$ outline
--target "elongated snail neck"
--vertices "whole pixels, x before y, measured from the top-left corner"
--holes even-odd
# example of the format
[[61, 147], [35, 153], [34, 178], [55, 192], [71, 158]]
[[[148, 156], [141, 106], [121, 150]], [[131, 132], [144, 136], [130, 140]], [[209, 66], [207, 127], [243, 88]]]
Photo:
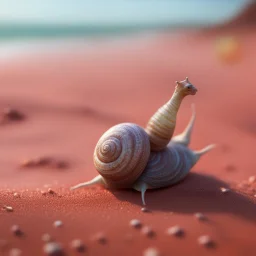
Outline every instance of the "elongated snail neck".
[[170, 100], [164, 105], [160, 108], [158, 110], [151, 118], [148, 123], [146, 128], [146, 132], [148, 133], [150, 139], [151, 151], [160, 151], [165, 148], [171, 139], [175, 130], [177, 113], [180, 107], [181, 103], [185, 96], [190, 95], [196, 95], [197, 90], [189, 81], [187, 77], [185, 80], [178, 82], [177, 80], [175, 90]]

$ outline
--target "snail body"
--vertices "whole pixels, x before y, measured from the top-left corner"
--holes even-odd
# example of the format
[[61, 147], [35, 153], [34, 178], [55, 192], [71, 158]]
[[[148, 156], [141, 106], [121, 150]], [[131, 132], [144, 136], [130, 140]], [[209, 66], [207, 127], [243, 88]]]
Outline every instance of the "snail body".
[[199, 151], [193, 151], [188, 148], [182, 144], [171, 142], [163, 151], [157, 152], [151, 152], [150, 158], [146, 167], [141, 175], [138, 179], [133, 186], [134, 189], [141, 192], [143, 205], [145, 205], [145, 193], [147, 189], [156, 189], [170, 186], [175, 184], [183, 180], [202, 155], [204, 154], [213, 148], [213, 145], [210, 145]]
[[180, 82], [176, 81], [176, 85], [175, 90], [170, 100], [160, 108], [157, 111], [150, 119], [146, 127], [146, 131], [150, 139], [151, 151], [160, 151], [166, 148], [172, 137], [175, 129], [176, 123], [176, 117], [181, 103], [185, 96], [190, 95], [196, 95], [197, 89], [189, 81], [186, 76], [186, 79]]
[[142, 201], [145, 206], [145, 193], [147, 189], [154, 189], [166, 187], [173, 185], [183, 180], [189, 172], [193, 166], [197, 163], [201, 156], [211, 150], [214, 146], [213, 144], [206, 147], [198, 151], [194, 151], [188, 148], [191, 138], [192, 131], [194, 126], [196, 115], [195, 108], [192, 104], [192, 116], [187, 126], [182, 133], [172, 138], [172, 139], [165, 149], [161, 151], [152, 151], [147, 165], [143, 172], [133, 186], [134, 189], [141, 192]]

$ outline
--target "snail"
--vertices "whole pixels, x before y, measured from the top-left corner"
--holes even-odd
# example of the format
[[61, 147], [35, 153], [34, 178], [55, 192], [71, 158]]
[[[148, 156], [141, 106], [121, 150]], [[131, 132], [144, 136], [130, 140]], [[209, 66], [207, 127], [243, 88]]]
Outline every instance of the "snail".
[[180, 82], [176, 81], [176, 85], [175, 90], [171, 98], [167, 103], [157, 110], [157, 111], [151, 118], [148, 123], [146, 127], [146, 131], [150, 139], [151, 151], [160, 151], [165, 148], [171, 139], [173, 135], [175, 129], [176, 121], [176, 117], [181, 103], [185, 96], [190, 95], [196, 95], [197, 90], [189, 81], [187, 76], [186, 79]]
[[[167, 135], [169, 128], [170, 139], [174, 131], [177, 113], [180, 103], [185, 96], [190, 94], [194, 95], [197, 90], [189, 81], [187, 77], [184, 81], [176, 82], [175, 90], [169, 102], [168, 102], [154, 114], [154, 116], [149, 120], [148, 131], [135, 124], [129, 123], [125, 123], [114, 126], [104, 133], [96, 145], [93, 156], [95, 168], [100, 174], [90, 181], [89, 182], [78, 184], [70, 189], [74, 189], [95, 184], [102, 184], [108, 188], [130, 188], [141, 174], [146, 166], [149, 159], [151, 146], [150, 145], [150, 138], [154, 136], [154, 131], [160, 130]], [[158, 148], [165, 147], [169, 141], [164, 140], [165, 146], [160, 138]], [[160, 124], [165, 123], [164, 127]]]
[[195, 152], [187, 148], [189, 143], [195, 117], [195, 110], [189, 124], [183, 133], [172, 138], [173, 133], [175, 128], [177, 112], [184, 97], [188, 95], [195, 95], [197, 90], [186, 77], [185, 81], [176, 82], [175, 90], [171, 99], [152, 116], [145, 130], [141, 127], [132, 123], [124, 123], [114, 126], [104, 133], [96, 145], [94, 152], [94, 164], [100, 175], [89, 181], [71, 187], [71, 190], [96, 184], [101, 184], [107, 188], [132, 188], [141, 192], [143, 204], [145, 204], [145, 193], [147, 189], [158, 188], [171, 185], [183, 179], [189, 171], [198, 160], [200, 156], [210, 150], [211, 146], [199, 151]]
[[194, 124], [196, 114], [193, 104], [193, 113], [189, 123], [183, 133], [172, 138], [166, 148], [161, 151], [152, 151], [147, 165], [143, 172], [133, 186], [133, 190], [134, 189], [141, 192], [142, 201], [145, 206], [145, 193], [147, 189], [153, 189], [167, 187], [179, 182], [179, 181], [183, 180], [190, 170], [197, 162], [200, 158], [203, 155], [212, 149], [215, 145], [210, 145], [198, 151], [194, 151], [188, 148], [190, 142], [192, 129]]

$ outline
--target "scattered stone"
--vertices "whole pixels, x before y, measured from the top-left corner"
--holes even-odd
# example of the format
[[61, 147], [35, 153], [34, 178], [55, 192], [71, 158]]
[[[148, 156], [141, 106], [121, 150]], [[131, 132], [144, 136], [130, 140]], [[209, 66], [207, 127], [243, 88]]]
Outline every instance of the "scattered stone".
[[54, 225], [54, 227], [58, 228], [63, 226], [63, 222], [60, 220], [56, 220], [53, 225]]
[[214, 246], [214, 242], [213, 241], [210, 237], [211, 236], [206, 235], [202, 235], [204, 236], [200, 236], [198, 239], [198, 242], [199, 244], [204, 246], [207, 247], [212, 247]]
[[50, 188], [49, 187], [47, 191], [48, 193], [54, 195], [52, 194], [56, 194], [56, 192]]
[[46, 156], [42, 157], [39, 157], [35, 159], [34, 160], [35, 164], [38, 166], [45, 166], [50, 165], [53, 161], [53, 159], [49, 157], [45, 157]]
[[250, 184], [251, 182], [251, 184], [254, 183], [256, 180], [256, 176], [250, 176], [248, 180]]
[[24, 119], [25, 117], [22, 113], [15, 109], [9, 108], [10, 107], [3, 109], [3, 120], [6, 121], [20, 121]]
[[184, 231], [180, 226], [176, 225], [176, 226], [171, 227], [167, 229], [166, 233], [168, 234], [166, 235], [171, 235], [175, 236], [180, 237], [184, 236]]
[[137, 228], [140, 228], [142, 225], [140, 220], [136, 219], [132, 219], [130, 222], [130, 226]]
[[76, 239], [72, 241], [71, 244], [71, 248], [72, 248], [77, 251], [80, 252], [84, 252], [86, 248], [85, 247], [84, 243], [80, 240], [78, 239]]
[[9, 256], [21, 256], [22, 255], [22, 251], [20, 249], [16, 248], [12, 248], [9, 252]]
[[14, 225], [11, 227], [11, 231], [14, 235], [18, 236], [22, 236], [23, 234], [23, 233], [19, 226], [18, 225]]
[[55, 167], [59, 169], [65, 169], [69, 167], [68, 163], [62, 160], [61, 161], [57, 161], [55, 164]]
[[19, 195], [16, 191], [13, 195], [15, 198], [20, 198], [21, 197], [20, 194]]
[[141, 231], [143, 235], [145, 235], [149, 237], [153, 237], [155, 234], [155, 233], [152, 229], [152, 228], [148, 226], [144, 226]]
[[53, 241], [52, 237], [47, 233], [46, 233], [42, 235], [42, 241], [46, 242], [50, 242]]
[[196, 218], [201, 221], [206, 221], [207, 219], [207, 217], [203, 214], [199, 212], [194, 214], [195, 218]]
[[44, 156], [40, 157], [23, 160], [20, 165], [20, 166], [25, 168], [40, 167], [52, 168], [63, 169], [68, 168], [69, 165], [68, 164], [66, 161], [53, 159], [52, 157]]
[[64, 256], [64, 251], [62, 247], [59, 243], [53, 242], [48, 242], [50, 243], [46, 243], [43, 248], [44, 253], [48, 255], [49, 256]]
[[227, 193], [231, 190], [230, 189], [222, 187], [220, 189], [222, 193]]
[[93, 237], [93, 241], [94, 240], [101, 244], [106, 244], [107, 240], [105, 234], [101, 232], [99, 233], [98, 233]]
[[26, 159], [22, 161], [20, 165], [22, 167], [26, 168], [35, 167], [36, 166], [36, 162], [32, 159]]
[[154, 248], [149, 248], [145, 250], [143, 254], [143, 256], [160, 256], [160, 253], [158, 249]]
[[13, 212], [13, 207], [9, 206], [3, 206], [2, 209], [8, 212]]
[[150, 212], [150, 210], [148, 208], [144, 207], [142, 207], [141, 210], [143, 212]]
[[41, 191], [41, 193], [43, 196], [47, 195], [47, 192], [45, 191]]

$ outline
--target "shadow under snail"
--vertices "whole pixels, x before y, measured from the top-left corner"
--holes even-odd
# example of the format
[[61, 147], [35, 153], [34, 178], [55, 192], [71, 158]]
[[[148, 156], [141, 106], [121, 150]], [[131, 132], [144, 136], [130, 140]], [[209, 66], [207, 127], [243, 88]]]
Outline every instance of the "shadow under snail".
[[175, 128], [177, 114], [181, 103], [185, 96], [190, 95], [196, 95], [197, 89], [187, 79], [176, 83], [175, 90], [170, 100], [160, 108], [157, 111], [150, 119], [145, 129], [133, 123], [122, 123], [114, 126], [105, 132], [99, 140], [95, 148], [93, 157], [95, 168], [100, 174], [88, 182], [81, 183], [71, 188], [72, 190], [97, 184], [101, 184], [108, 189], [115, 188], [132, 188], [141, 192], [142, 201], [145, 206], [145, 193], [147, 189], [155, 189], [170, 186], [184, 179], [190, 170], [197, 162], [201, 156], [213, 148], [215, 145], [210, 145], [199, 151], [194, 151], [188, 148], [195, 119], [195, 110], [192, 104], [193, 113], [188, 125], [182, 133], [172, 138]]

